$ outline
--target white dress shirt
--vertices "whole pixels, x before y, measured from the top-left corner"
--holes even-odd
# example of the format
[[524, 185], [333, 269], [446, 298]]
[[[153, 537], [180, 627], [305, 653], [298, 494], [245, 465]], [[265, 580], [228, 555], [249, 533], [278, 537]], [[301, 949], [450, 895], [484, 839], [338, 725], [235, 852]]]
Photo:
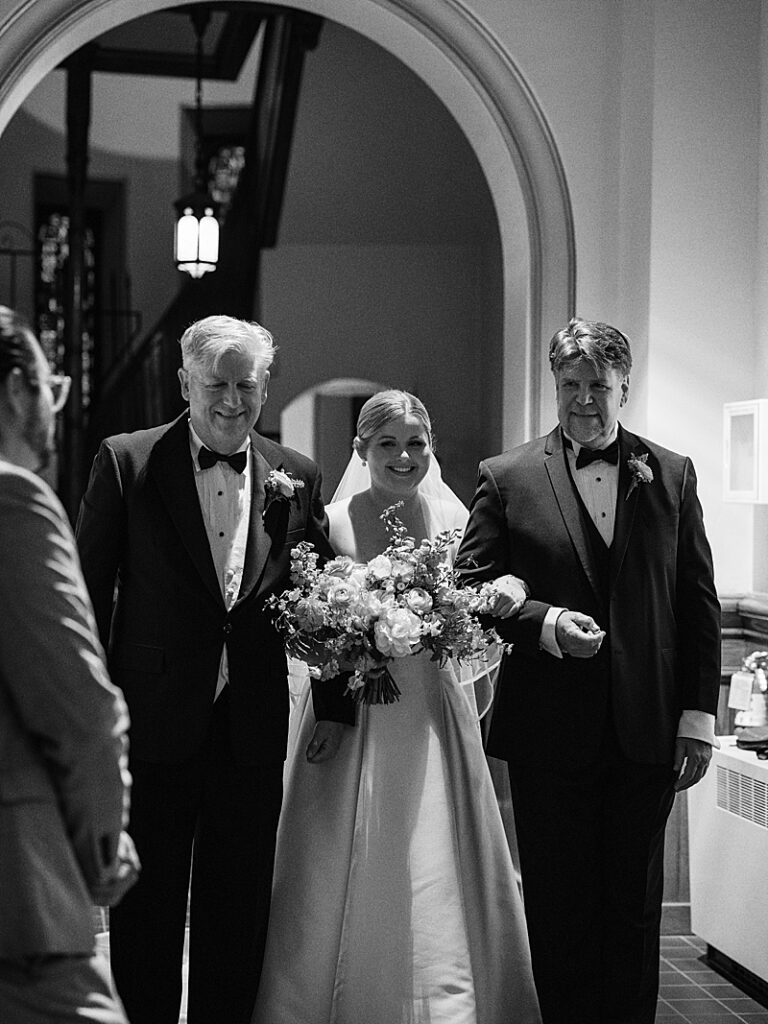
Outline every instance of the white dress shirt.
[[[198, 458], [203, 443], [190, 423], [190, 446], [195, 474], [195, 482], [206, 531], [223, 599], [228, 611], [232, 608], [239, 594], [243, 574], [250, 513], [252, 485], [252, 459], [250, 437], [237, 450], [248, 452], [245, 471], [240, 474], [227, 463], [219, 461], [207, 469], [200, 469]], [[219, 696], [228, 681], [228, 666], [226, 643], [223, 648], [214, 700]]]
[[[595, 461], [576, 471], [576, 461], [582, 446], [563, 432], [572, 445], [565, 448], [572, 477], [584, 505], [594, 524], [608, 547], [613, 543], [619, 474], [619, 465], [600, 461]], [[719, 748], [719, 743], [714, 734], [715, 716], [698, 710], [684, 710], [681, 715], [677, 736], [698, 739]], [[541, 630], [540, 645], [543, 650], [558, 658], [564, 657], [556, 638], [556, 623], [560, 615], [565, 609], [553, 606], [547, 611]], [[602, 447], [606, 447], [616, 439], [618, 432], [618, 423], [612, 435]]]

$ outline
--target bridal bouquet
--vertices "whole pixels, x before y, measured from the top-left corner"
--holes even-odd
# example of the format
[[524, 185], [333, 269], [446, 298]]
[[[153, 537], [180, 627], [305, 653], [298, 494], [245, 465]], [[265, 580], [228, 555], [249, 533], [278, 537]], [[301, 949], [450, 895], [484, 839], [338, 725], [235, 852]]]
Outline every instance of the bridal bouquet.
[[502, 643], [495, 630], [482, 628], [477, 616], [490, 608], [496, 595], [490, 583], [477, 588], [458, 587], [458, 575], [448, 564], [447, 551], [462, 531], [446, 531], [417, 545], [396, 515], [397, 504], [381, 514], [391, 540], [384, 552], [363, 565], [346, 556], [337, 556], [320, 568], [312, 544], [302, 541], [291, 551], [291, 587], [269, 601], [276, 611], [275, 624], [284, 637], [288, 654], [309, 663], [312, 677], [326, 680], [351, 669], [348, 691], [357, 702], [389, 704], [401, 694], [388, 668], [393, 660], [428, 650], [442, 666], [451, 658], [462, 660], [483, 656], [491, 645]]

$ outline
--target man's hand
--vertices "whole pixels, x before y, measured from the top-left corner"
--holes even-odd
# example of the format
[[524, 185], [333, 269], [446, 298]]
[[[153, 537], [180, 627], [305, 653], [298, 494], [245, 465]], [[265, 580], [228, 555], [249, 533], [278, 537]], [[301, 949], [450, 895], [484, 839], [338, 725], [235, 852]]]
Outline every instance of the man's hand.
[[685, 737], [677, 737], [675, 747], [675, 755], [673, 765], [673, 770], [677, 776], [674, 789], [679, 792], [691, 787], [700, 781], [706, 773], [712, 754], [712, 748], [710, 744], [701, 740]]
[[508, 574], [493, 580], [493, 588], [497, 595], [494, 603], [489, 609], [488, 613], [494, 617], [507, 619], [512, 617], [520, 611], [528, 595], [523, 581], [512, 575]]
[[323, 720], [316, 723], [312, 738], [307, 747], [306, 754], [307, 761], [314, 764], [318, 764], [332, 760], [338, 751], [346, 725], [338, 722]]
[[131, 837], [124, 830], [119, 836], [117, 849], [111, 857], [109, 851], [105, 851], [107, 865], [100, 880], [91, 890], [91, 896], [97, 906], [115, 906], [138, 879], [141, 865]]
[[600, 649], [605, 633], [590, 616], [581, 613], [566, 610], [559, 615], [555, 628], [556, 640], [562, 652], [572, 657], [581, 658], [589, 658], [594, 656]]

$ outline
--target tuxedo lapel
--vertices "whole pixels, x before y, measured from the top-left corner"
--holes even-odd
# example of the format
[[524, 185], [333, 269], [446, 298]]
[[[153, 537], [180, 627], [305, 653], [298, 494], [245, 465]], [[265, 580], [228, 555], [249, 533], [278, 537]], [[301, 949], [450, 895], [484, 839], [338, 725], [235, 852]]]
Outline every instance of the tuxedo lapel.
[[188, 420], [185, 413], [170, 428], [156, 444], [149, 457], [148, 471], [154, 480], [166, 508], [183, 542], [192, 561], [206, 586], [219, 603], [223, 601], [211, 553], [194, 478], [194, 469], [190, 450]]
[[594, 562], [589, 541], [584, 529], [580, 504], [576, 489], [570, 477], [563, 448], [561, 432], [559, 426], [548, 436], [545, 447], [545, 465], [558, 507], [578, 559], [596, 595], [601, 599], [602, 593], [598, 568]]
[[636, 486], [629, 495], [632, 477], [628, 464], [628, 460], [631, 454], [640, 455], [648, 450], [638, 438], [619, 427], [619, 474], [613, 542], [611, 546], [610, 569], [611, 590], [620, 573], [634, 525], [641, 486]]
[[265, 529], [263, 514], [266, 496], [266, 483], [269, 472], [273, 468], [256, 445], [256, 433], [251, 433], [252, 483], [250, 516], [243, 574], [237, 602], [244, 600], [258, 584], [263, 574], [273, 541]]

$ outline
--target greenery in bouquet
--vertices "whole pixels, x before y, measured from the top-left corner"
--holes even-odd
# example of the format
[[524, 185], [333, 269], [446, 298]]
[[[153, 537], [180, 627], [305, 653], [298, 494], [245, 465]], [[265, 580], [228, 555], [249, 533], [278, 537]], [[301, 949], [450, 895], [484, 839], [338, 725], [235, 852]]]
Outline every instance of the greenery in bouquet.
[[386, 509], [381, 516], [391, 540], [383, 552], [365, 564], [340, 555], [321, 566], [311, 543], [301, 542], [291, 551], [291, 587], [270, 601], [276, 612], [275, 624], [285, 639], [288, 654], [307, 662], [314, 679], [329, 679], [345, 671], [351, 672], [347, 690], [358, 702], [387, 704], [399, 698], [400, 692], [388, 668], [393, 660], [426, 651], [443, 666], [450, 658], [462, 661], [485, 656], [492, 645], [503, 643], [494, 629], [484, 629], [477, 616], [488, 611], [496, 595], [492, 583], [476, 588], [458, 586], [458, 574], [450, 567], [449, 549], [459, 538], [460, 530], [446, 531], [417, 545], [397, 516], [398, 504]]

